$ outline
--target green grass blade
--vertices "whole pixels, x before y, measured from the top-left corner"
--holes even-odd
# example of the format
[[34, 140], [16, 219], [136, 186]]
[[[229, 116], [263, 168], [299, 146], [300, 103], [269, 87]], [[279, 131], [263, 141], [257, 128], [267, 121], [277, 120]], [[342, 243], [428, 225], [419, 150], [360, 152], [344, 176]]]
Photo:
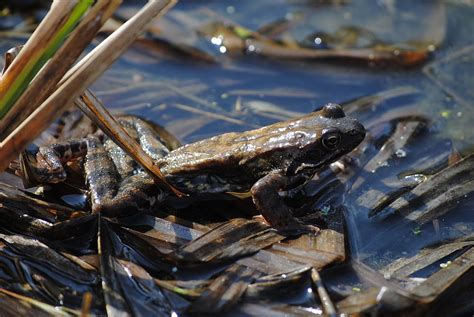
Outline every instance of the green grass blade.
[[71, 15], [64, 25], [60, 28], [52, 38], [49, 44], [41, 50], [39, 50], [35, 58], [31, 58], [25, 65], [19, 76], [17, 76], [6, 93], [0, 100], [0, 119], [4, 117], [16, 101], [26, 89], [29, 83], [43, 66], [54, 54], [60, 47], [66, 38], [78, 23], [81, 18], [94, 1], [92, 0], [80, 0], [78, 4], [73, 8]]

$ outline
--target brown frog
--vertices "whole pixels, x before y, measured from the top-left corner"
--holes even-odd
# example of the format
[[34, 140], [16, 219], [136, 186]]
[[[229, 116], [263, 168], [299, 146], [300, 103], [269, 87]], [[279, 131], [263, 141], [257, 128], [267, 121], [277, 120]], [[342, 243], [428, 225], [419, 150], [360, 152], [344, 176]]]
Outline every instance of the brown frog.
[[[242, 193], [250, 191], [255, 206], [269, 224], [277, 229], [295, 232], [317, 232], [319, 228], [305, 224], [293, 217], [291, 210], [283, 201], [279, 193], [311, 178], [316, 172], [355, 148], [365, 138], [365, 129], [356, 119], [347, 117], [338, 104], [328, 104], [321, 109], [301, 117], [240, 133], [227, 133], [173, 149], [163, 141], [150, 124], [136, 117], [123, 117], [118, 120], [132, 136], [138, 140], [145, 151], [153, 157], [168, 181], [176, 188], [192, 197], [212, 197], [216, 194], [232, 192]], [[66, 176], [62, 164], [66, 161], [85, 155], [85, 174], [90, 193], [93, 212], [101, 212], [108, 216], [118, 216], [150, 209], [170, 195], [157, 188], [150, 177], [132, 159], [110, 140], [101, 134], [97, 133], [84, 139], [51, 145], [40, 149], [35, 173], [42, 182], [56, 182], [64, 180]]]

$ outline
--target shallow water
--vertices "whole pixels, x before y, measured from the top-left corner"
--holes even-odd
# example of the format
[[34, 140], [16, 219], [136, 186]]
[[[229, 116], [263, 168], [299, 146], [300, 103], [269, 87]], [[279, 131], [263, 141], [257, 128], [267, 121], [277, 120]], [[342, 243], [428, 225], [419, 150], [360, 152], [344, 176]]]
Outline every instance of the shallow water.
[[[448, 154], [454, 149], [465, 155], [472, 152], [473, 129], [470, 123], [473, 118], [472, 105], [474, 98], [469, 88], [473, 82], [473, 43], [472, 32], [474, 21], [470, 18], [474, 10], [472, 6], [453, 2], [437, 1], [414, 3], [405, 1], [361, 1], [337, 5], [316, 5], [309, 1], [255, 2], [237, 6], [231, 1], [208, 1], [199, 3], [181, 2], [156, 25], [163, 28], [163, 36], [177, 42], [190, 43], [215, 57], [216, 62], [212, 64], [198, 61], [189, 57], [179, 57], [161, 53], [147, 53], [142, 49], [131, 49], [95, 86], [95, 90], [107, 106], [145, 117], [163, 125], [187, 143], [227, 131], [241, 131], [273, 122], [298, 113], [306, 113], [328, 102], [344, 103], [359, 98], [403, 87], [408, 92], [386, 98], [377, 108], [352, 113], [366, 123], [393, 109], [408, 106], [431, 119], [428, 127], [402, 150], [402, 156], [383, 167], [359, 189], [350, 193], [346, 198], [348, 232], [353, 256], [363, 258], [369, 258], [378, 263], [403, 254], [409, 254], [431, 244], [464, 235], [462, 231], [453, 230], [453, 225], [460, 222], [470, 225], [474, 219], [468, 211], [471, 204], [467, 202], [441, 219], [441, 231], [434, 233], [432, 225], [407, 224], [384, 234], [398, 219], [387, 221], [368, 219], [367, 209], [358, 207], [357, 198], [369, 189], [385, 189], [377, 179], [411, 173], [417, 157]], [[306, 40], [314, 34], [333, 33], [348, 26], [368, 31], [379, 40], [401, 46], [416, 43], [436, 48], [429, 60], [422, 65], [408, 68], [375, 66], [347, 61], [281, 60], [267, 58], [254, 54], [220, 53], [220, 46], [196, 33], [211, 21], [231, 21], [254, 31], [272, 22], [286, 20], [292, 23], [284, 35], [298, 41]], [[271, 112], [268, 103], [278, 109]], [[358, 45], [365, 45], [363, 36]], [[214, 118], [215, 114], [228, 118]]]

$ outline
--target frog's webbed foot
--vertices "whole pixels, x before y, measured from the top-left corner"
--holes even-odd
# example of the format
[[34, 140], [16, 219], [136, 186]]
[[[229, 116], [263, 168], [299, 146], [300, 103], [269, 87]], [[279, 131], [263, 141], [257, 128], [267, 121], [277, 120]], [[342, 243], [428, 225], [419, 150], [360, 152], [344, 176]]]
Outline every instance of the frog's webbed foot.
[[100, 186], [91, 186], [91, 199], [93, 212], [101, 214], [108, 217], [115, 217], [132, 215], [141, 212], [150, 211], [157, 202], [164, 200], [165, 192], [155, 185], [151, 177], [145, 173], [141, 172], [122, 181], [116, 191], [102, 192], [103, 196], [98, 195], [97, 190]]
[[252, 186], [251, 191], [254, 204], [268, 223], [273, 227], [278, 230], [291, 235], [295, 235], [305, 233], [316, 234], [320, 231], [318, 227], [306, 224], [299, 219], [295, 218], [290, 208], [285, 203], [278, 193], [280, 191], [286, 188], [291, 183], [291, 179], [277, 172], [272, 172], [259, 180]]

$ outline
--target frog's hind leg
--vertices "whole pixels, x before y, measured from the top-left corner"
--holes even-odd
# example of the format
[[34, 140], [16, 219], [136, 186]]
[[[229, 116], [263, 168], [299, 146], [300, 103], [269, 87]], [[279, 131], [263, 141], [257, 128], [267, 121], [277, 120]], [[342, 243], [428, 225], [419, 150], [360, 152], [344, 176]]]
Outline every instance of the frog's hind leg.
[[140, 212], [149, 212], [158, 202], [162, 201], [167, 194], [158, 187], [150, 176], [144, 172], [140, 172], [132, 176], [128, 177], [122, 181], [114, 199], [107, 202], [102, 206], [102, 213], [110, 217], [131, 215]]
[[157, 134], [155, 129], [147, 122], [139, 118], [133, 117], [129, 119], [137, 133], [139, 140], [140, 145], [145, 152], [155, 160], [159, 160], [168, 154], [170, 150], [166, 145], [165, 147], [166, 142]]
[[107, 151], [97, 137], [93, 136], [87, 140], [87, 152], [84, 166], [86, 177], [86, 183], [90, 190], [90, 198], [93, 211], [96, 212], [100, 211], [101, 207], [106, 204], [106, 202], [113, 200], [118, 190], [118, 181], [120, 180], [120, 176], [112, 159], [108, 155]]
[[125, 172], [124, 168], [118, 168], [106, 147], [104, 147], [97, 137], [92, 137], [88, 139], [85, 166], [86, 179], [90, 192], [90, 198], [93, 212], [99, 212], [106, 216], [112, 217], [130, 215], [138, 212], [150, 210], [161, 198], [164, 194], [154, 183], [152, 178], [143, 171], [139, 171], [131, 175]]
[[252, 186], [251, 191], [253, 201], [257, 209], [271, 226], [281, 231], [291, 234], [310, 233], [315, 234], [319, 232], [319, 228], [315, 226], [305, 224], [300, 220], [294, 217], [290, 208], [285, 203], [278, 193], [279, 191], [284, 190], [292, 183], [290, 179], [278, 172], [272, 172], [263, 177]]

